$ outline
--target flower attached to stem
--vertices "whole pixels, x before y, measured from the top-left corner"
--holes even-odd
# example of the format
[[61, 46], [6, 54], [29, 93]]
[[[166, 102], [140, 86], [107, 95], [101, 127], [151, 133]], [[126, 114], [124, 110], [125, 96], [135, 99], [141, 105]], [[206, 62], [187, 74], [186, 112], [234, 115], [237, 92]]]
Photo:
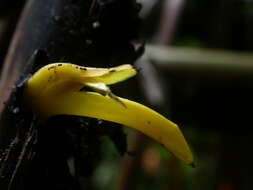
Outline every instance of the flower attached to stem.
[[[112, 93], [107, 85], [117, 83], [136, 75], [137, 71], [130, 65], [125, 65], [109, 68], [99, 68], [83, 67], [68, 63], [53, 63], [45, 66], [36, 72], [27, 82], [25, 86], [24, 95], [25, 102], [29, 105], [33, 112], [44, 119], [57, 115], [68, 115], [83, 116], [101, 119], [125, 125], [135, 129], [152, 138], [164, 146], [168, 150], [174, 154], [175, 156], [189, 164], [193, 164], [193, 157], [189, 147], [183, 135], [177, 125], [153, 110], [141, 104], [117, 96]], [[93, 90], [93, 92], [81, 91], [85, 86]]]

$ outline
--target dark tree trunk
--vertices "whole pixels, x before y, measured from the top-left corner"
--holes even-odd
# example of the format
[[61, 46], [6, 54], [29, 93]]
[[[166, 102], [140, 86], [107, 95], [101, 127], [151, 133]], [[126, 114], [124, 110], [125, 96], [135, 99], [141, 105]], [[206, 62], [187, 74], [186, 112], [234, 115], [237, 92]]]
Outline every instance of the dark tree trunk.
[[[97, 136], [106, 134], [116, 141], [112, 134], [119, 134], [124, 137], [120, 130], [104, 131], [99, 131], [96, 126], [107, 124], [93, 119], [61, 116], [53, 118], [45, 123], [39, 120], [36, 116], [29, 112], [22, 103], [22, 87], [27, 77], [40, 67], [48, 63], [64, 61], [87, 66], [100, 66], [107, 67], [127, 63], [133, 63], [141, 53], [143, 49], [135, 49], [131, 41], [136, 40], [140, 22], [138, 18], [139, 5], [133, 0], [124, 1], [118, 0], [109, 1], [95, 0], [28, 0], [22, 14], [21, 18], [17, 27], [4, 64], [0, 86], [0, 111], [2, 112], [0, 120], [0, 147], [3, 153], [0, 159], [0, 189], [27, 190], [52, 189], [57, 190], [84, 189], [83, 179], [89, 176], [96, 164], [97, 151], [98, 147]], [[117, 144], [122, 154], [125, 150], [125, 141]], [[69, 158], [74, 158], [75, 166], [66, 164]], [[69, 167], [75, 167], [75, 174], [69, 172]]]

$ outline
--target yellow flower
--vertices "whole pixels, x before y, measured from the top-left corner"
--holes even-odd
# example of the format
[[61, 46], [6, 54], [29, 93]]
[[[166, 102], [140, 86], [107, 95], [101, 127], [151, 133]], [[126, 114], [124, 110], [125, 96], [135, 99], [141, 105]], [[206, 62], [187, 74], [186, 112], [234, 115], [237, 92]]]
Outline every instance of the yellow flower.
[[[154, 139], [165, 147], [177, 157], [189, 164], [193, 164], [193, 157], [189, 147], [177, 125], [153, 110], [143, 105], [117, 96], [112, 93], [107, 85], [113, 84], [124, 80], [137, 74], [136, 70], [130, 65], [123, 65], [111, 68], [100, 68], [82, 67], [68, 63], [54, 63], [43, 67], [34, 74], [26, 83], [24, 93], [25, 102], [29, 105], [33, 112], [42, 118], [46, 119], [51, 116], [58, 115], [70, 115], [91, 117], [119, 123], [135, 129]], [[85, 87], [91, 88], [94, 92], [79, 91]]]

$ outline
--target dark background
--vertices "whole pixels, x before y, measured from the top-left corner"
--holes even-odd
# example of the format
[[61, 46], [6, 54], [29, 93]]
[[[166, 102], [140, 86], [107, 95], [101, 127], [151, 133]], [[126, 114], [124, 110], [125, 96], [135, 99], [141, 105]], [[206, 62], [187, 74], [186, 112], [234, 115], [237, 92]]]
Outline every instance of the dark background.
[[[142, 0], [142, 9], [140, 13], [142, 20], [138, 41], [146, 41], [148, 51], [144, 55], [148, 57], [148, 63], [156, 72], [153, 79], [163, 87], [158, 89], [163, 95], [162, 100], [157, 102], [149, 99], [149, 93], [154, 95], [155, 91], [151, 84], [145, 82], [153, 74], [143, 69], [144, 77], [140, 77], [129, 83], [122, 83], [123, 87], [116, 89], [115, 93], [124, 97], [134, 99], [139, 102], [146, 103], [179, 124], [194, 153], [196, 160], [196, 168], [192, 168], [177, 160], [157, 144], [131, 130], [127, 129], [129, 149], [137, 152], [134, 157], [127, 155], [121, 157], [109, 139], [104, 140], [100, 151], [102, 156], [95, 168], [89, 182], [89, 189], [127, 189], [196, 190], [210, 189], [225, 190], [248, 190], [253, 189], [252, 174], [253, 167], [251, 163], [253, 159], [252, 148], [252, 113], [251, 115], [253, 89], [252, 85], [253, 79], [253, 70], [250, 65], [251, 59], [253, 65], [253, 34], [253, 1], [249, 0], [162, 0]], [[9, 1], [0, 2], [0, 63], [3, 63], [15, 28], [25, 1]], [[183, 52], [194, 50], [205, 50], [205, 58], [193, 57], [189, 56], [182, 60], [179, 54], [174, 63], [168, 55], [168, 61], [162, 61], [158, 58], [154, 58], [149, 52], [153, 50], [150, 44], [178, 52], [185, 48]], [[102, 49], [95, 49], [89, 50], [83, 55], [75, 54], [75, 58], [70, 56], [72, 52], [67, 49], [65, 58], [56, 48], [50, 52], [54, 55], [60, 55], [51, 57], [53, 62], [59, 59], [76, 61], [80, 60], [80, 56], [94, 61], [93, 65], [98, 65], [102, 61], [98, 58], [94, 60], [89, 53], [100, 52], [99, 56], [107, 53], [106, 48], [110, 44], [111, 40], [99, 40], [104, 44]], [[114, 50], [108, 53], [112, 53], [116, 58], [112, 62], [109, 55], [105, 61], [107, 66], [132, 62], [137, 57], [130, 57], [123, 53], [127, 48], [131, 54], [128, 48], [121, 46], [115, 42]], [[129, 39], [133, 36], [122, 35], [106, 31], [110, 35], [108, 39]], [[119, 21], [121, 27], [128, 23], [134, 31], [129, 28], [130, 34], [135, 34], [138, 29], [137, 24], [133, 24]], [[231, 54], [238, 57], [237, 62], [230, 66], [229, 58]], [[78, 44], [81, 36], [75, 35], [75, 41], [65, 39], [72, 45]], [[209, 52], [222, 53], [214, 67], [212, 59], [217, 55]], [[138, 83], [137, 89], [133, 88], [123, 88], [132, 83]], [[199, 59], [204, 62], [207, 68], [193, 62]], [[104, 39], [101, 31], [95, 38]], [[142, 84], [150, 84], [149, 86], [143, 88]], [[219, 64], [229, 65], [220, 68]], [[176, 66], [183, 63], [186, 67]], [[245, 51], [249, 57], [245, 60]], [[142, 146], [135, 145], [140, 141]], [[124, 21], [132, 20], [126, 17]], [[242, 68], [246, 63], [246, 69]], [[45, 31], [45, 36], [49, 35]]]

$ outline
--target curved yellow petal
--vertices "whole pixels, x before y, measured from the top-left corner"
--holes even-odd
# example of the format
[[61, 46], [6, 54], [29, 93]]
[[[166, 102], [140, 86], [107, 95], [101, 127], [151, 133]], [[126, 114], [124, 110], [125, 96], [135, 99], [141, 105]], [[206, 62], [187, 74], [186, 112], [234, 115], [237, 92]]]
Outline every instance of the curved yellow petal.
[[53, 83], [61, 81], [72, 83], [76, 83], [82, 86], [87, 82], [102, 83], [109, 84], [113, 84], [127, 79], [133, 76], [137, 73], [135, 69], [130, 65], [123, 65], [115, 67], [107, 68], [100, 68], [84, 67], [73, 64], [67, 63], [53, 63], [45, 66], [36, 72], [33, 77], [27, 82], [38, 89], [44, 88]]
[[36, 72], [28, 81], [26, 85], [26, 93], [30, 96], [36, 98], [45, 96], [46, 97], [51, 95], [49, 94], [63, 93], [67, 91], [78, 91], [85, 86], [86, 83], [98, 83], [111, 84], [119, 82], [127, 79], [135, 75], [138, 72], [130, 65], [123, 65], [115, 67], [107, 68], [100, 68], [84, 67], [73, 64], [67, 63], [52, 63], [54, 64], [49, 64], [43, 67]]
[[[161, 115], [147, 107], [135, 102], [115, 96], [106, 88], [106, 85], [98, 85], [99, 83], [108, 84], [112, 84], [126, 79], [136, 74], [136, 70], [131, 65], [123, 65], [111, 68], [97, 68], [81, 67], [73, 64], [65, 63], [53, 63], [42, 68], [38, 71], [27, 81], [24, 92], [24, 97], [25, 101], [35, 113], [45, 118], [55, 115], [63, 114], [70, 115], [84, 116], [102, 119], [122, 124], [136, 129], [149, 136], [165, 146], [170, 151], [179, 158], [183, 160], [187, 163], [192, 164], [193, 160], [192, 154], [178, 126]], [[105, 93], [105, 97], [97, 93], [83, 92], [79, 92], [79, 90], [90, 83], [94, 84], [90, 85], [97, 90]]]
[[39, 106], [36, 110], [46, 117], [54, 115], [70, 115], [83, 116], [97, 118], [114, 122], [122, 124], [135, 129], [139, 131], [152, 138], [158, 142], [163, 145], [171, 152], [180, 159], [184, 161], [189, 164], [192, 164], [193, 160], [192, 154], [181, 132], [176, 124], [170, 121], [158, 113], [147, 107], [138, 103], [122, 98], [118, 98], [125, 104], [126, 108], [122, 106], [110, 98], [101, 95], [96, 93], [88, 92], [71, 92], [63, 95], [55, 96], [54, 99], [41, 101]]

